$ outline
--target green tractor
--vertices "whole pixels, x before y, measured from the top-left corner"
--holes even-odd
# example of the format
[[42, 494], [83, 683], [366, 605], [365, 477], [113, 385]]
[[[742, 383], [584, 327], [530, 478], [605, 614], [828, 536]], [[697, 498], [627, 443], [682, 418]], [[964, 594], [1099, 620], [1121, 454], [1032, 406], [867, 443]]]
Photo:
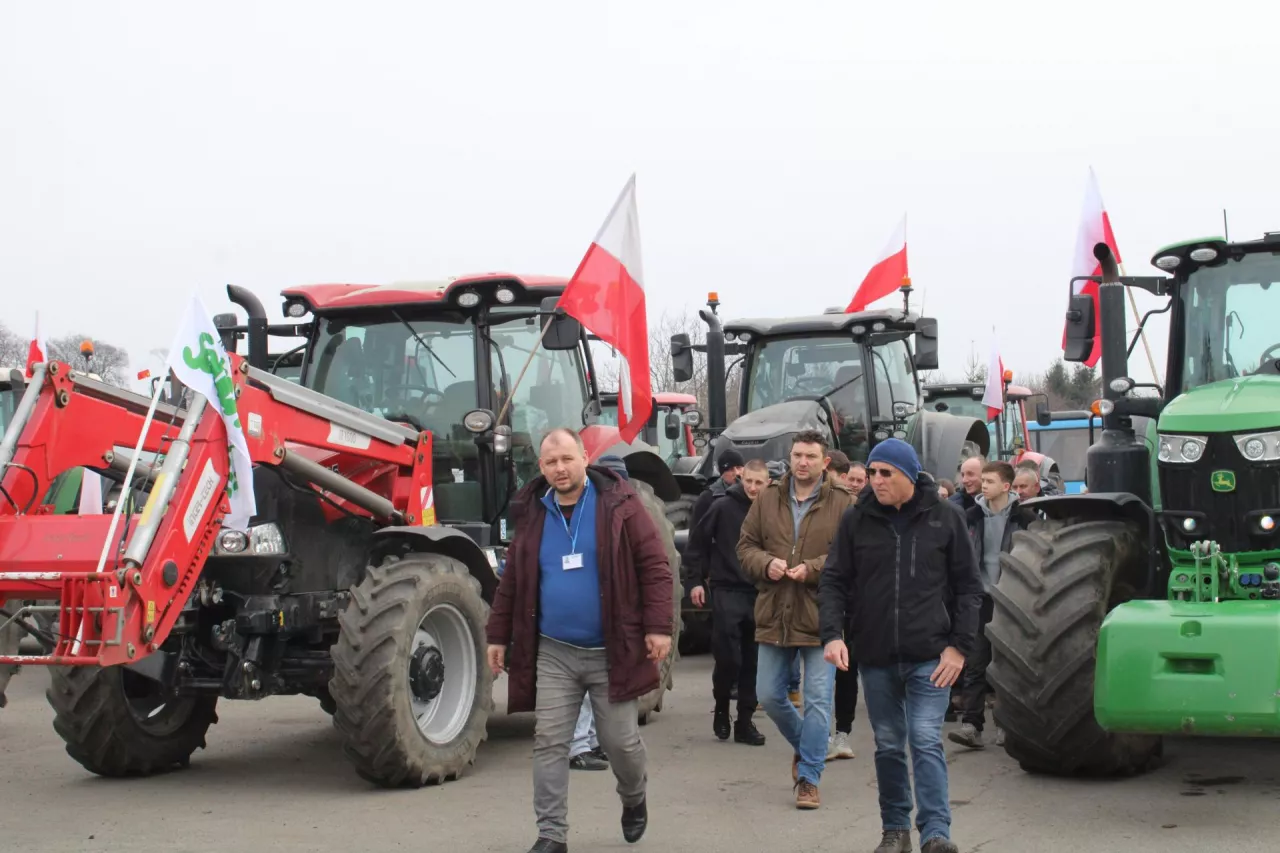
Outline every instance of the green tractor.
[[[1017, 534], [994, 592], [994, 618], [986, 630], [994, 653], [988, 676], [996, 695], [995, 721], [1005, 730], [1005, 750], [1028, 771], [1068, 775], [1125, 775], [1143, 772], [1160, 760], [1164, 735], [1280, 737], [1280, 338], [1267, 319], [1280, 304], [1280, 232], [1236, 244], [1213, 237], [1172, 245], [1156, 253], [1152, 263], [1170, 276], [1120, 277], [1115, 259], [1103, 243], [1094, 249], [1101, 266], [1097, 323], [1090, 295], [1072, 295], [1067, 316], [1066, 360], [1083, 362], [1100, 334], [1103, 376], [1102, 431], [1086, 456], [1088, 493], [1042, 498], [1027, 503], [1045, 517]], [[1149, 316], [1171, 310], [1165, 385], [1140, 385], [1127, 375], [1127, 358]], [[1170, 302], [1144, 316], [1132, 340], [1126, 341], [1124, 287], [1139, 287]]]

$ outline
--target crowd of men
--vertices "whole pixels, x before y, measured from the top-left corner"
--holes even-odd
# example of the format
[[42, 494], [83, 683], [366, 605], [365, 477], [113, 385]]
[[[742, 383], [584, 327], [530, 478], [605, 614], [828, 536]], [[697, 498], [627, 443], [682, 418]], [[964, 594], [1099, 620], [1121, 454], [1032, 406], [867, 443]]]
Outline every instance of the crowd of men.
[[[849, 742], [860, 688], [873, 737], [883, 834], [875, 853], [910, 851], [913, 802], [921, 853], [954, 853], [942, 727], [958, 713], [961, 725], [948, 736], [968, 748], [983, 749], [991, 649], [984, 630], [993, 613], [991, 590], [1000, 578], [1000, 556], [1034, 515], [1020, 503], [1045, 489], [1037, 469], [971, 457], [959, 467], [959, 488], [924, 471], [913, 447], [895, 438], [879, 442], [862, 464], [829, 447], [822, 433], [806, 431], [794, 435], [785, 471], [771, 476], [770, 466], [727, 449], [717, 456], [719, 477], [696, 501], [684, 563], [693, 580], [691, 601], [712, 612], [712, 730], [715, 738], [754, 747], [767, 742], [752, 718], [759, 708], [792, 748], [791, 779], [797, 809], [820, 808], [819, 784], [827, 761], [855, 757]], [[646, 755], [637, 724], [637, 699], [658, 686], [659, 664], [671, 651], [673, 574], [656, 530], [620, 465], [589, 464], [579, 436], [559, 428], [548, 433], [540, 448], [540, 473], [515, 499], [517, 526], [488, 625], [488, 661], [494, 673], [509, 673], [509, 711], [535, 710], [534, 804], [539, 836], [529, 853], [567, 853], [568, 771], [610, 768], [617, 780], [624, 840], [638, 842], [648, 824]]]

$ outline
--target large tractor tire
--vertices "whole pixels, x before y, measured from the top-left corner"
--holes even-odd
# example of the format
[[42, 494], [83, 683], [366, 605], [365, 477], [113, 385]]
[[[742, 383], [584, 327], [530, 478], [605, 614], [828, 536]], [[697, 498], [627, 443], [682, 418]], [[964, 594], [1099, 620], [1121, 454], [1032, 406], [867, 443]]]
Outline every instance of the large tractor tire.
[[107, 777], [146, 776], [188, 766], [191, 754], [206, 746], [205, 734], [216, 719], [217, 696], [173, 697], [161, 685], [122, 666], [50, 667], [51, 685], [45, 694], [55, 713], [53, 727], [66, 743], [66, 752], [90, 772]]
[[370, 568], [341, 615], [339, 641], [330, 649], [335, 667], [328, 691], [335, 705], [334, 724], [342, 738], [344, 751], [362, 778], [384, 787], [419, 787], [455, 779], [474, 761], [493, 707], [493, 679], [487, 667], [485, 629], [489, 611], [478, 582], [459, 560], [438, 554], [410, 553], [400, 556], [391, 555]]
[[1111, 734], [1099, 727], [1093, 712], [1097, 636], [1104, 617], [1114, 607], [1134, 597], [1144, 564], [1141, 534], [1130, 521], [1034, 521], [1027, 531], [1014, 532], [1011, 552], [1001, 556], [1002, 575], [994, 591], [994, 616], [986, 631], [992, 646], [992, 661], [986, 675], [996, 695], [995, 723], [1005, 730], [1005, 751], [1027, 771], [1057, 775], [1113, 776], [1138, 774], [1152, 767], [1163, 752], [1160, 737]]
[[[25, 633], [22, 629], [15, 624], [10, 624], [0, 630], [0, 655], [18, 655], [21, 640]], [[12, 676], [18, 672], [18, 665], [0, 664], [0, 709], [6, 705], [5, 691]], [[0, 623], [9, 618], [0, 612]]]
[[697, 498], [695, 495], [685, 495], [676, 500], [666, 503], [664, 509], [666, 518], [671, 524], [674, 530], [681, 530], [688, 529], [691, 524], [692, 510]]
[[673, 688], [673, 667], [678, 656], [681, 628], [680, 606], [683, 595], [683, 586], [680, 574], [680, 556], [675, 546], [674, 537], [675, 529], [666, 514], [666, 507], [648, 484], [640, 480], [634, 479], [630, 481], [658, 530], [667, 553], [673, 578], [673, 630], [671, 652], [659, 666], [660, 674], [659, 687], [639, 698], [639, 721], [641, 725], [647, 725], [653, 713], [662, 711], [665, 693]]

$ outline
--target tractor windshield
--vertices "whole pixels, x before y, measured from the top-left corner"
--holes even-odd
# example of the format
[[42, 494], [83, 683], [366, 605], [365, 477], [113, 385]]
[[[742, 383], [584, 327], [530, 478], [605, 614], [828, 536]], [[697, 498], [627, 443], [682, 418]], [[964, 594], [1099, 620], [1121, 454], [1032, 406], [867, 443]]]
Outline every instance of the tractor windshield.
[[[447, 311], [381, 313], [372, 316], [320, 318], [320, 329], [305, 370], [303, 384], [363, 410], [392, 419], [401, 419], [432, 432], [437, 513], [442, 521], [476, 521], [482, 516], [478, 447], [462, 422], [467, 412], [484, 407], [498, 414], [510, 397], [502, 422], [513, 427], [512, 455], [518, 487], [537, 473], [537, 448], [544, 434], [559, 425], [580, 430], [589, 393], [579, 351], [537, 351], [514, 395], [511, 388], [539, 338], [539, 322], [535, 307], [499, 306], [488, 311], [489, 325], [477, 329], [475, 314]], [[478, 368], [487, 364], [490, 380], [486, 389], [479, 386]]]
[[1278, 374], [1277, 360], [1280, 356], [1280, 332], [1273, 320], [1280, 315], [1280, 257], [1268, 252], [1246, 254], [1239, 260], [1229, 260], [1220, 266], [1202, 267], [1192, 273], [1181, 289], [1182, 307], [1186, 331], [1183, 370], [1183, 391], [1214, 382], [1261, 373]]
[[845, 423], [865, 426], [869, 410], [864, 373], [869, 352], [876, 399], [872, 418], [877, 421], [893, 421], [893, 403], [898, 402], [916, 405], [916, 389], [909, 351], [904, 340], [891, 340], [869, 348], [856, 343], [846, 336], [807, 336], [803, 337], [764, 339], [754, 347], [748, 381], [748, 410], [752, 411], [799, 397], [826, 397]]

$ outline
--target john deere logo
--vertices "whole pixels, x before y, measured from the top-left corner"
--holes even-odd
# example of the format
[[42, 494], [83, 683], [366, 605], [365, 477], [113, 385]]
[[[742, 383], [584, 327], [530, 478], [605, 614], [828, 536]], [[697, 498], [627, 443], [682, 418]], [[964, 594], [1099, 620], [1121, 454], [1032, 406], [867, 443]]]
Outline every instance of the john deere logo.
[[1234, 491], [1236, 487], [1236, 477], [1233, 471], [1219, 470], [1213, 472], [1211, 476], [1211, 483], [1212, 489], [1216, 492], [1225, 493]]

